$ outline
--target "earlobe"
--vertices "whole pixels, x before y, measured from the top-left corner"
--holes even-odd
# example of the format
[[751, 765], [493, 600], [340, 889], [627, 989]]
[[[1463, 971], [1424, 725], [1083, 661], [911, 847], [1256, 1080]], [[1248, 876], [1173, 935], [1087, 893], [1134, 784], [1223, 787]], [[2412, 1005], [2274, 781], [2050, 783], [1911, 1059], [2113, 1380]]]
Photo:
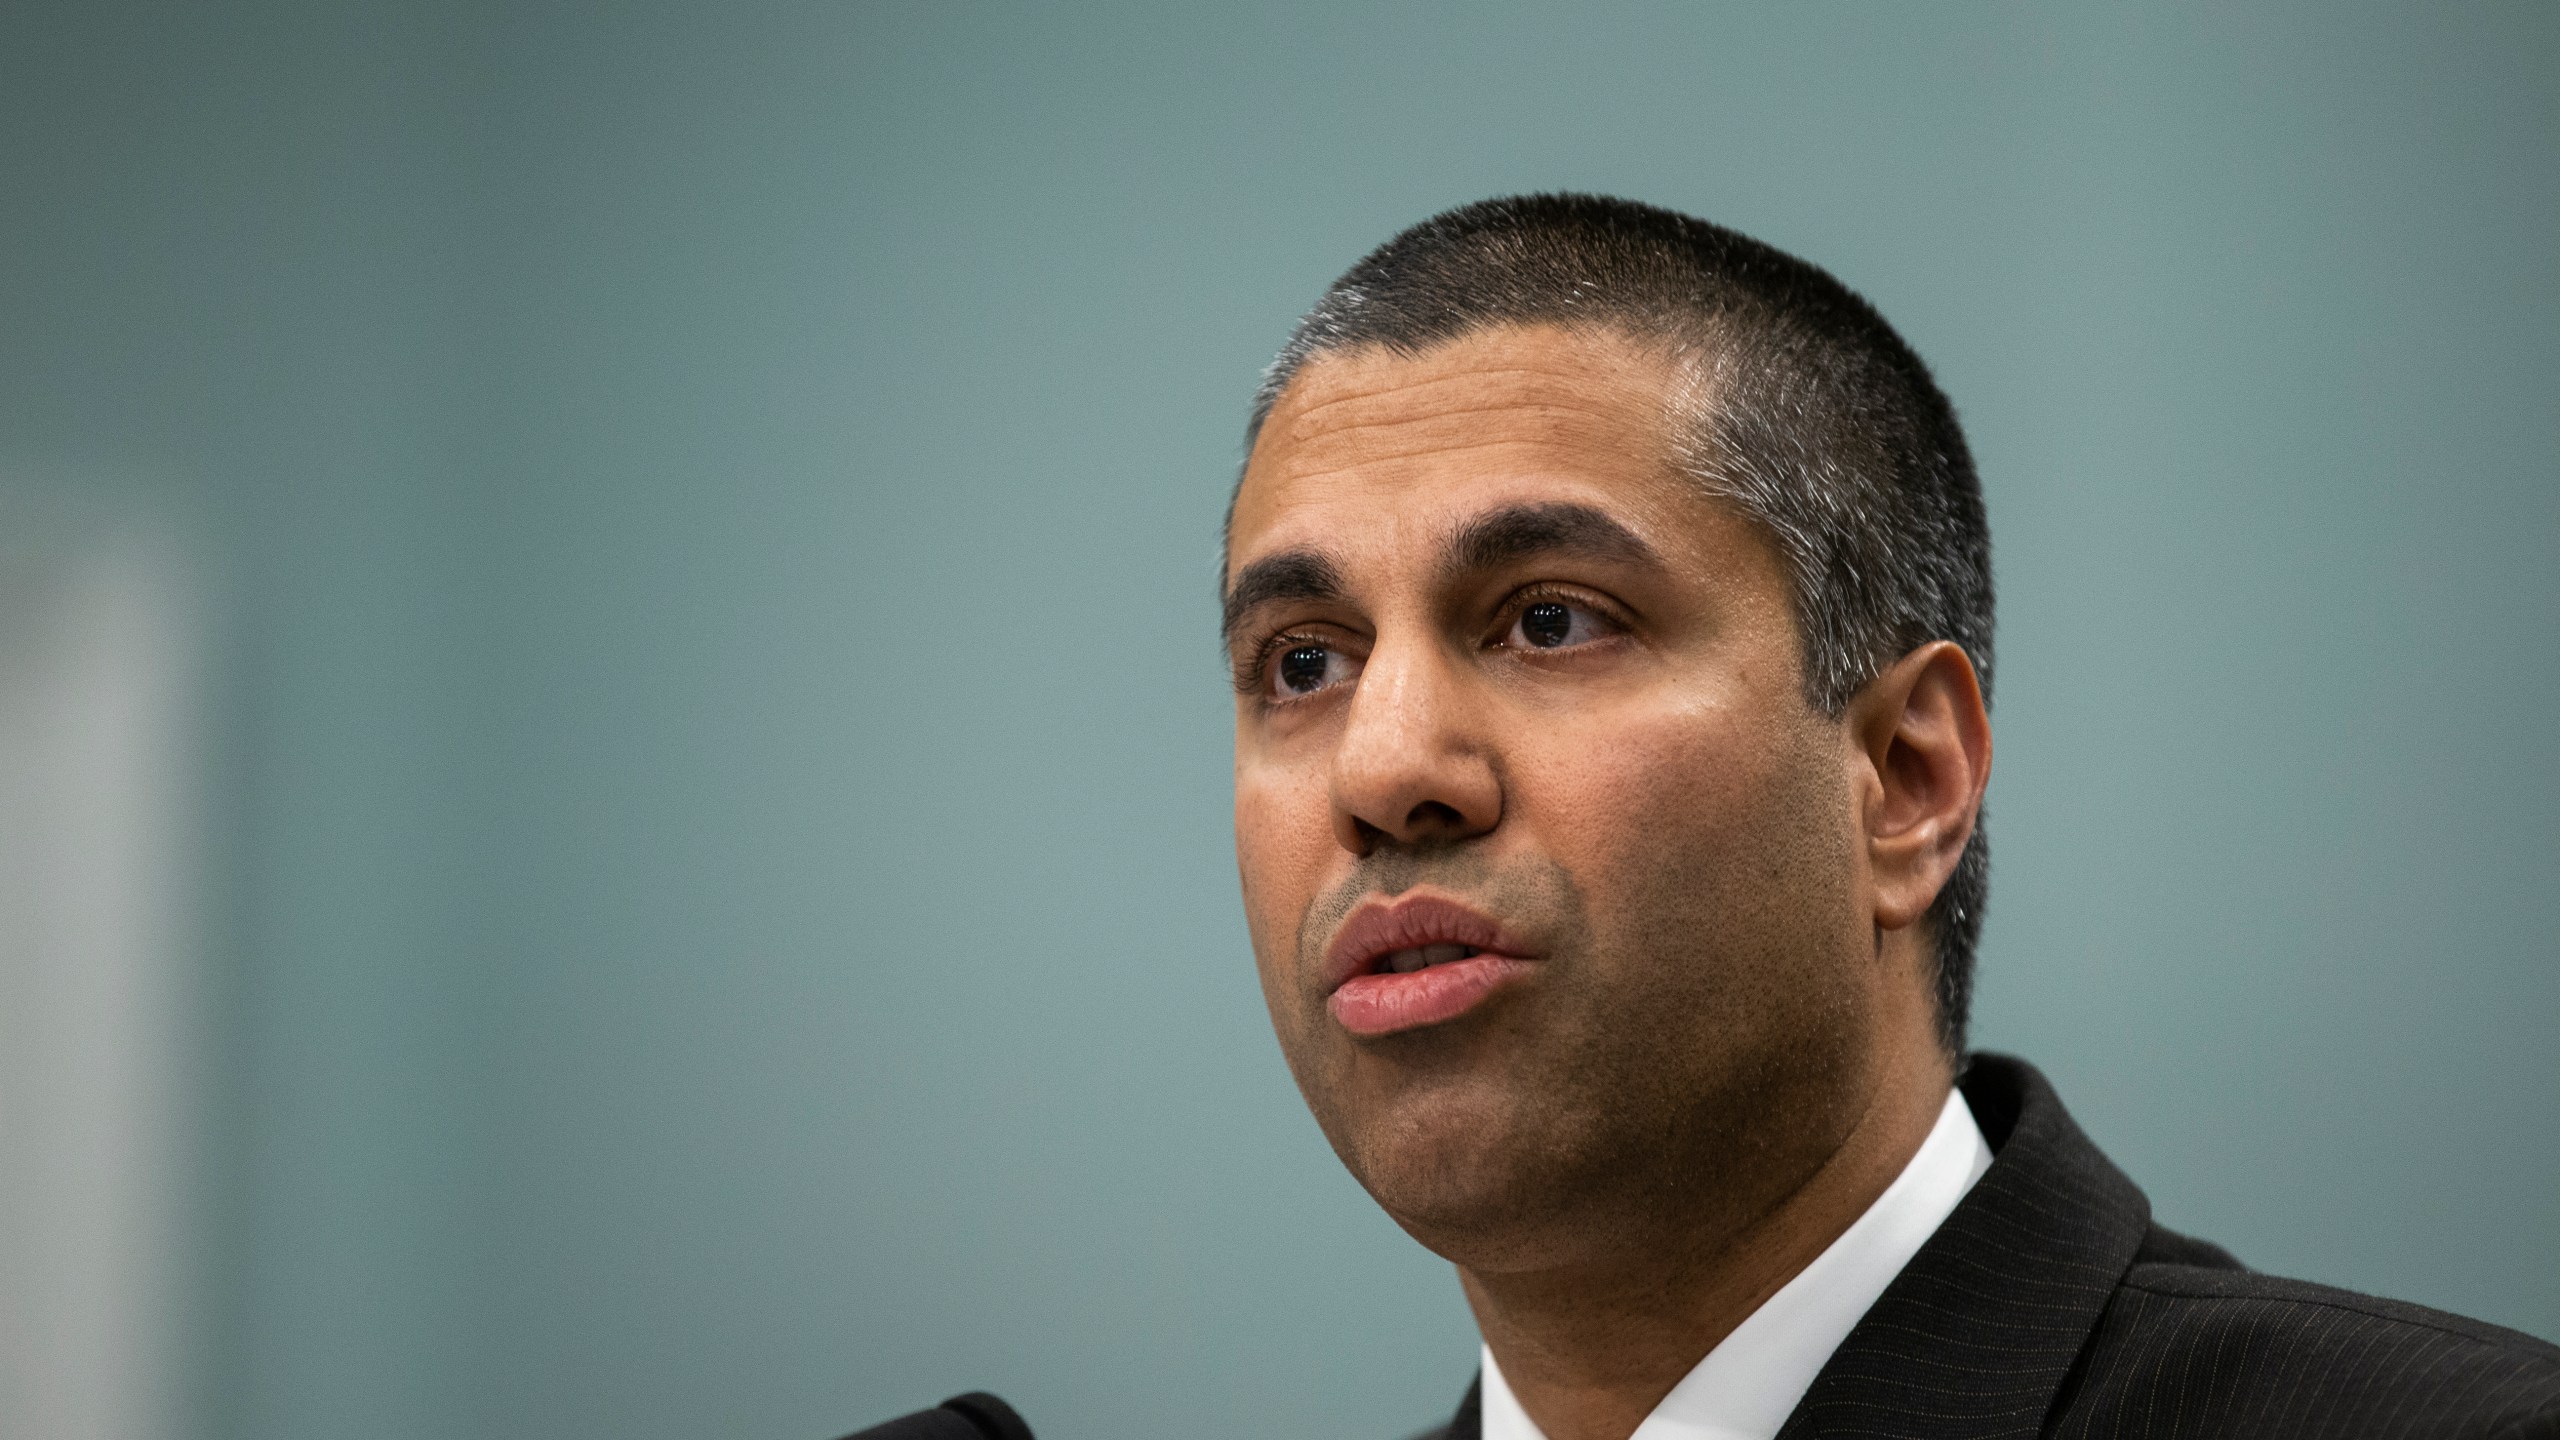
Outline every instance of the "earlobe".
[[1970, 657], [1953, 642], [1936, 641], [1913, 650], [1878, 675], [1853, 701], [1847, 719], [1864, 762], [1873, 776], [1863, 820], [1876, 923], [1883, 930], [1901, 929], [1919, 921], [1954, 870], [1974, 826], [1990, 767], [1991, 739], [1987, 711]]

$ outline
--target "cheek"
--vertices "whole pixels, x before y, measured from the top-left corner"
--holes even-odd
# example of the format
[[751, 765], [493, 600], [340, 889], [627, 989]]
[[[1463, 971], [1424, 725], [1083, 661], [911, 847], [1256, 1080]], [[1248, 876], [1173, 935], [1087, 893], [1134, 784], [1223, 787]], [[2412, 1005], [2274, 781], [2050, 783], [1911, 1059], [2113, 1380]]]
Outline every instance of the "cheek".
[[1535, 811], [1540, 843], [1575, 876], [1588, 898], [1596, 938], [1626, 965], [1680, 967], [1709, 954], [1721, 960], [1718, 983], [1743, 982], [1831, 934], [1846, 855], [1842, 823], [1820, 737], [1747, 711], [1711, 707], [1665, 708], [1612, 716], [1604, 733], [1581, 734], [1516, 775], [1523, 809]]
[[1294, 961], [1300, 921], [1316, 892], [1333, 848], [1328, 797], [1320, 780], [1251, 766], [1238, 766], [1235, 789], [1235, 836], [1241, 891], [1252, 942], [1267, 984]]
[[1766, 792], [1774, 765], [1768, 738], [1728, 710], [1667, 708], [1605, 717], [1605, 723], [1561, 733], [1536, 758], [1514, 766], [1515, 801], [1522, 812], [1535, 813], [1542, 837], [1586, 884], [1602, 884], [1632, 856], [1655, 856], [1727, 835]]

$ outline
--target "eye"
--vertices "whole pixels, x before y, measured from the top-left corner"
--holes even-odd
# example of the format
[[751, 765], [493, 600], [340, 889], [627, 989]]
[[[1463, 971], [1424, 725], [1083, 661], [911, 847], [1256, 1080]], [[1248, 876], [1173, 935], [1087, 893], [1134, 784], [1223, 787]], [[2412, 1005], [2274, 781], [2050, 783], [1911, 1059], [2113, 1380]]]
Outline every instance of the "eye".
[[1562, 599], [1537, 599], [1523, 608], [1502, 641], [1505, 646], [1526, 649], [1557, 649], [1603, 639], [1618, 628], [1591, 608]]
[[1352, 678], [1358, 672], [1354, 659], [1319, 641], [1300, 639], [1276, 647], [1268, 666], [1266, 697], [1277, 700], [1291, 700], [1311, 695]]

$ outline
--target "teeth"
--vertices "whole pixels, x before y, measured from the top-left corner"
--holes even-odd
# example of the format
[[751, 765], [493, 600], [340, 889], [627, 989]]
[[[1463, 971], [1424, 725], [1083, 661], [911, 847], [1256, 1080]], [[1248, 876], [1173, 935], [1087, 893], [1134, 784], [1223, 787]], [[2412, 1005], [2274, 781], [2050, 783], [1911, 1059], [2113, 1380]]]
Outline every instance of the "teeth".
[[1383, 958], [1383, 968], [1390, 973], [1412, 973], [1421, 969], [1470, 957], [1480, 952], [1473, 947], [1451, 942], [1395, 951]]

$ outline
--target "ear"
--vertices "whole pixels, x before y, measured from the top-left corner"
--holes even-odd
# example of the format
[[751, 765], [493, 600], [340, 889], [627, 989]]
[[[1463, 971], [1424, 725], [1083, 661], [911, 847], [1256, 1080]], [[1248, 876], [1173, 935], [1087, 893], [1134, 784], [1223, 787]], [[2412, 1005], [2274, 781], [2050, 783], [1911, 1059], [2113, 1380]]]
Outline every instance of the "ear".
[[1861, 827], [1872, 885], [1875, 924], [1885, 930], [1902, 929], [1920, 920], [1954, 869], [1973, 830], [1992, 761], [1990, 725], [1977, 676], [1967, 654], [1953, 642], [1935, 641], [1917, 648], [1883, 671], [1854, 697], [1844, 718], [1866, 772]]

